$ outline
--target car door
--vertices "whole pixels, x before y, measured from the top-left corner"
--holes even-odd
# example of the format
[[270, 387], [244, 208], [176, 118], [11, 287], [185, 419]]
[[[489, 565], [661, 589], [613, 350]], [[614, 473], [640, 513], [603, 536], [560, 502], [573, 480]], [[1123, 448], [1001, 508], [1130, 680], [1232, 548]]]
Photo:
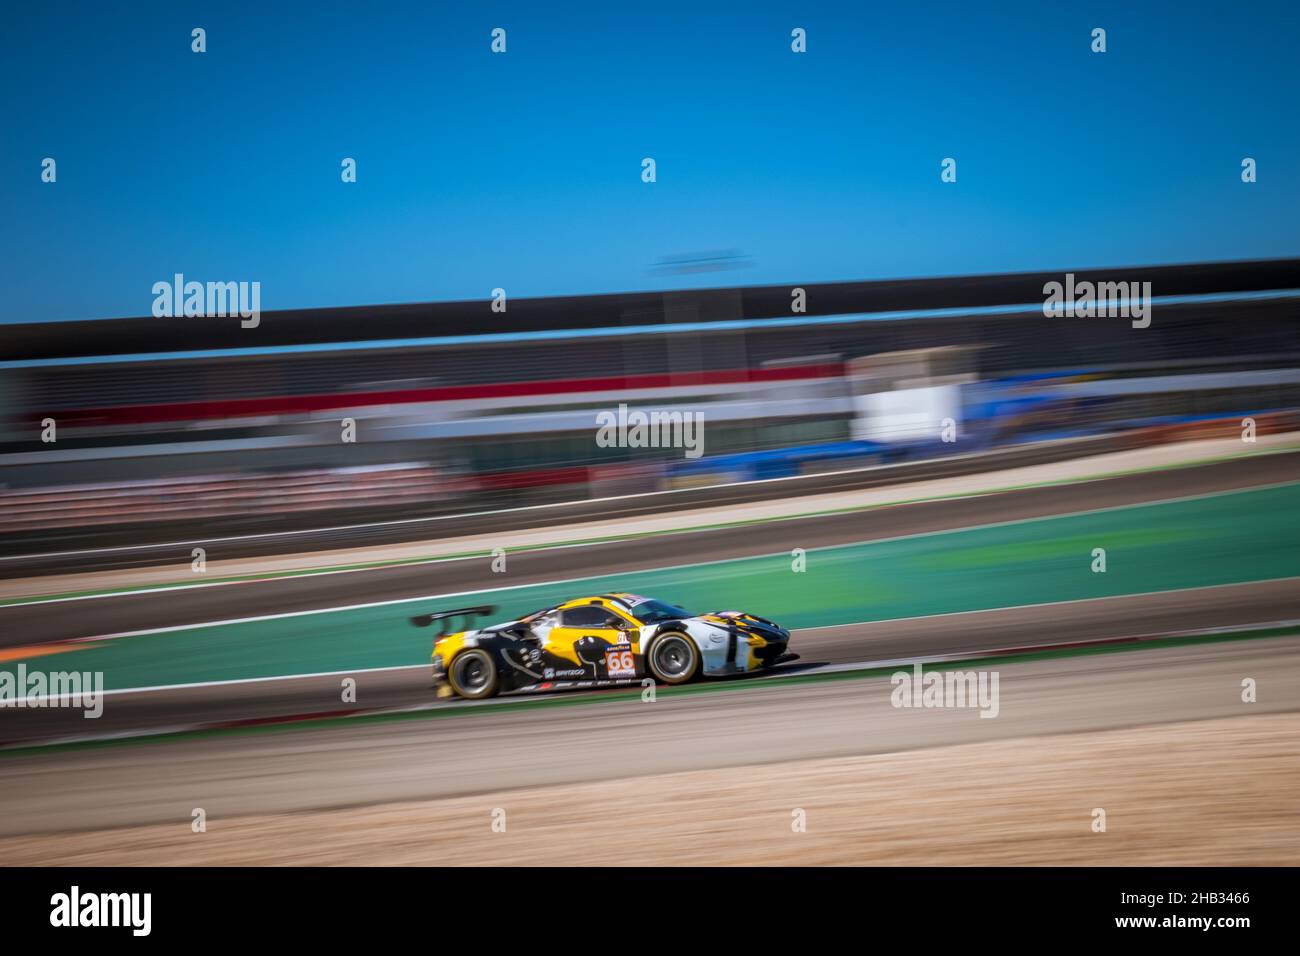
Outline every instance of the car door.
[[[590, 604], [565, 609], [560, 612], [560, 624], [548, 633], [544, 647], [552, 654], [569, 662], [582, 671], [582, 676], [588, 679], [628, 679], [638, 676], [636, 632], [622, 629], [620, 625], [626, 623], [621, 617], [602, 605]], [[562, 673], [563, 668], [557, 668], [555, 677], [568, 676]]]

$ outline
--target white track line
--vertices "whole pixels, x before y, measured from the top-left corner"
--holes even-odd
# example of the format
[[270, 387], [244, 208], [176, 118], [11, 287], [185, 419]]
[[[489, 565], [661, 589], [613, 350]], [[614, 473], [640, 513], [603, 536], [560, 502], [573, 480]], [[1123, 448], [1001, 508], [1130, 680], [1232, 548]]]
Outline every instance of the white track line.
[[[972, 614], [982, 614], [1162, 595], [1273, 583], [1290, 582], [1300, 583], [1300, 575], [1263, 580], [1154, 591], [979, 609], [854, 622], [797, 629], [791, 635], [824, 630], [946, 618]], [[107, 690], [102, 692], [105, 696], [136, 693], [146, 693], [280, 681], [345, 676], [368, 673], [429, 669], [430, 663], [399, 665], [221, 680]], [[1197, 633], [1228, 632], [1242, 628], [1243, 624], [1221, 628], [1206, 629]], [[1264, 626], [1289, 626], [1299, 622], [1285, 621]]]
[[[347, 525], [196, 539], [185, 541], [62, 551], [39, 554], [0, 556], [0, 561], [18, 561], [33, 558], [109, 554], [169, 547], [188, 548], [197, 543], [219, 543], [256, 540], [269, 538], [399, 526], [529, 511], [542, 512], [576, 504], [570, 501], [546, 504], [445, 515], [430, 516]], [[671, 490], [612, 496], [591, 501], [603, 503], [625, 501], [654, 496], [688, 493], [697, 489], [671, 489]], [[778, 478], [762, 479], [750, 482], [734, 482], [711, 487], [718, 489], [741, 486], [752, 487], [802, 480], [808, 476], [797, 475]], [[829, 472], [824, 476], [854, 474], [893, 466], [886, 465]], [[987, 452], [975, 452], [963, 455], [955, 455], [948, 459], [953, 461], [976, 460], [986, 456]]]
[[[1300, 619], [1162, 633], [1151, 633], [1086, 641], [1029, 645], [919, 657], [810, 666], [798, 670], [751, 675], [751, 680], [766, 683], [801, 677], [899, 667], [996, 658], [1056, 649], [1067, 650], [1148, 641], [1163, 638], [1185, 638], [1287, 627], [1300, 626]], [[295, 719], [345, 720], [351, 718], [477, 707], [491, 707], [504, 704], [555, 700], [556, 694], [535, 693], [502, 696], [490, 700], [430, 702], [399, 707], [367, 709], [330, 715], [289, 715], [285, 719], [251, 720], [249, 727], [293, 726]], [[43, 741], [17, 742], [0, 745], [0, 751], [15, 750], [147, 737], [160, 737], [230, 727], [239, 721], [223, 720], [172, 725], [165, 727], [56, 738]], [[396, 667], [330, 672], [334, 675], [409, 669], [426, 664]], [[104, 695], [206, 686], [202, 683], [164, 688], [106, 691]], [[283, 680], [322, 674], [251, 680]], [[250, 681], [219, 681], [211, 685], [245, 683]], [[590, 692], [575, 692], [580, 696], [592, 696]], [[600, 688], [596, 690], [616, 690], [620, 688]]]
[[[359, 609], [415, 601], [425, 601], [533, 587], [549, 586], [625, 573], [643, 574], [685, 568], [702, 567], [738, 561], [788, 557], [788, 552], [782, 551], [606, 574], [586, 575], [541, 582], [462, 591], [319, 609], [315, 609], [100, 636], [97, 640], [227, 624]], [[1300, 485], [1300, 479], [1260, 485], [1060, 513], [919, 532], [811, 549], [812, 553], [822, 553], [856, 547], [877, 545], [892, 542], [1097, 514], [1136, 508], [1152, 507]], [[0, 610], [84, 600], [107, 599], [230, 584], [253, 583], [258, 581], [235, 581], [201, 583], [49, 598], [0, 604]], [[380, 567], [307, 572], [257, 580], [289, 580], [319, 576], [347, 571], [384, 570]], [[992, 490], [952, 499], [922, 499], [918, 501], [872, 506], [869, 510], [912, 504], [922, 504], [934, 500], [954, 500], [985, 497], [1001, 492]], [[553, 547], [573, 548], [612, 543], [620, 539], [557, 545], [525, 550], [545, 550]], [[481, 560], [491, 554], [431, 559], [428, 563], [439, 561]], [[773, 522], [822, 516], [814, 513], [769, 519]], [[716, 530], [712, 528], [662, 532], [666, 534], [688, 533], [693, 530]]]

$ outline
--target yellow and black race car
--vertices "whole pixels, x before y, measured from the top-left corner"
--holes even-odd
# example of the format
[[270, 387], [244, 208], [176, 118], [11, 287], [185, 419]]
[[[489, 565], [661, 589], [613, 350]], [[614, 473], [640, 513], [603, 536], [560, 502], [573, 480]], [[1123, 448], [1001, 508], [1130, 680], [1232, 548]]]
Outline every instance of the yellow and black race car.
[[668, 684], [681, 684], [700, 676], [719, 676], [752, 673], [794, 660], [799, 656], [788, 652], [789, 631], [769, 621], [733, 610], [696, 615], [660, 601], [627, 593], [611, 593], [574, 599], [510, 621], [482, 628], [448, 632], [450, 621], [490, 615], [495, 609], [489, 606], [463, 608], [412, 617], [411, 622], [421, 627], [442, 621], [443, 629], [435, 641], [432, 657], [434, 683], [439, 697], [487, 698], [503, 692], [527, 692], [633, 684], [649, 678]]

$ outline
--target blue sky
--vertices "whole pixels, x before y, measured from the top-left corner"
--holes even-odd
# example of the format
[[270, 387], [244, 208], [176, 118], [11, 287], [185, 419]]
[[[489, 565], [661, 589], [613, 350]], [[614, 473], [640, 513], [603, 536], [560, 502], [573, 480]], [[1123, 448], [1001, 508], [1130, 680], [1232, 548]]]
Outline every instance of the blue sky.
[[[763, 3], [541, 4], [480, 1], [459, 3], [167, 3], [25, 5], [12, 11], [0, 36], [1, 321], [148, 315], [154, 283], [182, 271], [188, 279], [261, 281], [263, 310], [484, 297], [498, 285], [514, 296], [897, 277], [1300, 255], [1300, 126], [1294, 117], [1300, 86], [1300, 11], [1295, 3]], [[664, 275], [662, 259], [736, 250], [745, 266], [734, 271]], [[1259, 183], [1239, 181], [1243, 156], [1259, 161]], [[1107, 28], [1108, 53], [1090, 53], [1090, 30]], [[190, 28], [207, 29], [208, 53], [190, 52]], [[790, 52], [790, 29], [808, 30], [808, 53]], [[358, 183], [340, 182], [342, 157], [358, 160]], [[506, 28], [508, 53], [490, 53], [490, 30]], [[942, 158], [957, 159], [958, 183], [940, 183]], [[58, 183], [39, 181], [43, 157], [57, 159]], [[658, 182], [641, 183], [641, 159], [656, 158]]]

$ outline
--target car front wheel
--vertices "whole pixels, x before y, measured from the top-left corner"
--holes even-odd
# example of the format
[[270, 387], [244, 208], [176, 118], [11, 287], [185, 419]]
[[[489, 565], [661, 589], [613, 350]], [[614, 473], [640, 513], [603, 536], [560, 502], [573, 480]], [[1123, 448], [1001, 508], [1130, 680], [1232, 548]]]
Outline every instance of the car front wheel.
[[655, 678], [662, 683], [673, 685], [686, 683], [694, 677], [699, 669], [700, 657], [698, 649], [693, 640], [683, 634], [672, 632], [657, 637], [647, 656], [648, 666]]

